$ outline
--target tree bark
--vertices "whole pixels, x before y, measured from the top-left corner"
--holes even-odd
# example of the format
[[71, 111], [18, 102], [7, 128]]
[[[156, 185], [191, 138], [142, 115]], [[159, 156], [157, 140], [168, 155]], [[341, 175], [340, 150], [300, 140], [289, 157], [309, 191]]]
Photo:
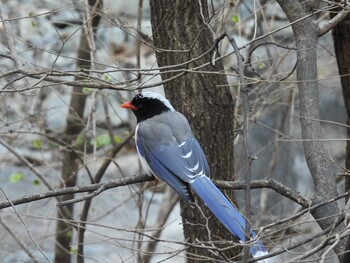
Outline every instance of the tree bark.
[[[346, 18], [335, 27], [334, 27], [332, 32], [336, 57], [340, 78], [341, 83], [344, 102], [347, 115], [348, 119], [347, 121], [347, 125], [350, 125], [350, 14]], [[346, 169], [350, 171], [350, 141], [347, 141], [346, 152]], [[350, 190], [350, 176], [345, 176], [345, 191]], [[347, 137], [350, 138], [350, 128], [347, 128]], [[331, 12], [331, 16], [334, 17], [337, 13]], [[337, 11], [341, 11], [340, 7]]]
[[[314, 23], [311, 17], [307, 17], [306, 8], [302, 1], [276, 0], [279, 4], [292, 24], [292, 27], [297, 49], [297, 77], [299, 93], [301, 135], [302, 135], [305, 158], [315, 186], [315, 192], [312, 199], [313, 205], [329, 200], [337, 196], [337, 191], [335, 177], [331, 171], [324, 144], [320, 139], [322, 138], [321, 131], [319, 105], [319, 97], [317, 79], [317, 41], [319, 33], [319, 29]], [[333, 202], [325, 206], [322, 206], [312, 211], [313, 216], [322, 229], [326, 229], [333, 226], [338, 218], [334, 216], [340, 213], [337, 203]], [[339, 255], [344, 252], [345, 240], [343, 239], [335, 246], [334, 251]], [[341, 232], [345, 228], [344, 224], [340, 224], [334, 230]], [[298, 20], [300, 22], [292, 23]]]
[[[85, 126], [83, 121], [83, 117], [86, 101], [86, 95], [82, 92], [82, 88], [78, 87], [74, 87], [72, 93], [67, 120], [66, 129], [65, 133], [67, 137], [67, 143], [71, 144], [76, 138]], [[61, 213], [60, 208], [58, 208], [57, 215], [56, 235], [55, 256], [55, 263], [67, 263], [71, 262], [71, 252], [70, 254], [73, 231], [73, 227], [65, 221], [66, 217]], [[79, 168], [79, 164], [77, 161], [77, 153], [68, 149], [67, 149], [64, 154], [61, 171], [61, 175], [63, 183], [60, 187], [70, 187], [76, 185], [77, 177], [77, 173]], [[80, 44], [78, 52], [77, 69], [90, 69], [91, 63], [90, 48], [85, 30], [82, 27], [81, 31]], [[96, 11], [91, 13], [92, 20], [91, 23], [95, 34], [100, 18], [101, 17], [97, 14], [102, 6], [102, 0], [88, 0], [91, 10]], [[74, 198], [74, 194], [69, 194], [62, 197], [62, 201], [69, 200]], [[73, 214], [73, 205], [66, 206], [72, 216]], [[75, 80], [82, 80], [78, 76]]]
[[[207, 156], [213, 178], [224, 180], [233, 180], [233, 169], [234, 165], [233, 152], [233, 120], [234, 104], [225, 75], [191, 72], [164, 84], [165, 92], [175, 108], [187, 117], [195, 134]], [[180, 1], [173, 0], [161, 1], [151, 0], [151, 19], [154, 43], [156, 48], [156, 55], [159, 67], [173, 65], [185, 62], [202, 54], [209, 50], [214, 43], [213, 37], [206, 23], [209, 19], [207, 1], [194, 1], [190, 0]], [[237, 247], [218, 252], [215, 248], [211, 249], [191, 246], [198, 243], [219, 248], [228, 247], [227, 241], [234, 240], [233, 236], [224, 227], [207, 209], [203, 203], [198, 203], [205, 216], [200, 213], [199, 209], [193, 209], [181, 201], [184, 234], [189, 246], [187, 252], [188, 262], [197, 262], [204, 259], [220, 259], [226, 261], [236, 256], [242, 250]], [[184, 66], [179, 66], [174, 69], [190, 69], [211, 61], [211, 53], [199, 59]], [[204, 67], [201, 71], [216, 72], [223, 72], [223, 66], [221, 62]], [[178, 73], [169, 72], [162, 75], [163, 80], [169, 79]], [[234, 200], [233, 191], [227, 191], [226, 194], [230, 200]], [[208, 235], [206, 223], [210, 230]], [[204, 220], [206, 216], [208, 223]], [[219, 87], [217, 85], [227, 85]]]
[[[336, 57], [340, 78], [341, 83], [344, 102], [347, 115], [347, 138], [350, 138], [350, 127], [349, 129], [350, 121], [350, 15], [347, 15], [343, 21], [338, 24], [334, 27], [332, 32]], [[350, 143], [349, 139], [346, 143], [346, 154], [345, 158], [346, 168], [349, 172], [350, 168]], [[350, 191], [350, 176], [348, 173], [345, 177], [345, 192]], [[350, 253], [346, 253], [343, 258], [343, 262], [350, 262]], [[339, 6], [337, 10], [333, 10], [333, 12], [330, 12], [332, 18], [339, 12], [342, 10]], [[350, 237], [348, 237], [347, 245], [346, 246], [345, 251], [350, 251]], [[349, 198], [346, 198], [346, 201], [349, 201]]]

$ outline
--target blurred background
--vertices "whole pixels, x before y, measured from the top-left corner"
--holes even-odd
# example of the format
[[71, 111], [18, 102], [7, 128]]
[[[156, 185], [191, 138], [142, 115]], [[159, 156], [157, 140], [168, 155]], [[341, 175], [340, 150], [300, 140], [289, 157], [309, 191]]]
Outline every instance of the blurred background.
[[[2, 7], [7, 16], [23, 71], [17, 70], [9, 56], [5, 27], [0, 23], [0, 137], [7, 146], [0, 144], [0, 202], [46, 191], [64, 186], [62, 176], [68, 147], [75, 147], [77, 154], [77, 185], [87, 185], [105, 162], [111, 161], [100, 180], [102, 182], [142, 174], [131, 133], [137, 123], [130, 112], [120, 108], [119, 104], [130, 99], [142, 88], [162, 93], [162, 85], [152, 41], [149, 1], [121, 1], [103, 0], [100, 23], [90, 33], [85, 25], [92, 21], [87, 1], [11, 0], [2, 2]], [[256, 1], [211, 1], [209, 11], [213, 18], [211, 24], [214, 36], [219, 36], [225, 26], [236, 40], [247, 65], [245, 69], [249, 90], [251, 120], [249, 138], [250, 152], [256, 159], [252, 164], [252, 179], [274, 178], [307, 198], [313, 195], [313, 183], [305, 161], [300, 134], [298, 93], [295, 68], [296, 62], [295, 45], [290, 27], [272, 34], [277, 29], [290, 24], [275, 1]], [[185, 246], [179, 204], [169, 211], [163, 209], [175, 202], [173, 194], [161, 184], [142, 183], [110, 189], [93, 198], [86, 221], [84, 246], [85, 262], [140, 262], [139, 251], [146, 248], [151, 234], [160, 229], [159, 241], [149, 262], [186, 262]], [[53, 262], [56, 243], [56, 222], [61, 220], [56, 211], [57, 198], [50, 198], [0, 210], [0, 261], [5, 263], [20, 262]], [[317, 49], [318, 79], [323, 137], [327, 148], [327, 156], [332, 162], [332, 175], [337, 177], [341, 191], [345, 163], [346, 117], [331, 33], [319, 37]], [[300, 210], [300, 206], [269, 189], [253, 189], [252, 194], [253, 225], [257, 227], [291, 216]], [[292, 221], [273, 237], [276, 247], [310, 236], [320, 229], [309, 214]], [[231, 54], [223, 58], [225, 71], [235, 102], [235, 125], [238, 129], [242, 124], [242, 103], [238, 84], [236, 56]], [[70, 223], [74, 228], [64, 234], [72, 239], [68, 253], [76, 255], [78, 242], [76, 228], [81, 216], [84, 203], [76, 203]], [[85, 69], [78, 51], [83, 33], [92, 36], [88, 44], [91, 68]], [[85, 107], [80, 108], [83, 114], [76, 114], [70, 98], [79, 92], [74, 87], [79, 81]], [[240, 165], [242, 158], [241, 147], [238, 141], [234, 157], [236, 180], [244, 180], [244, 172]], [[318, 4], [314, 7], [321, 11], [315, 15], [315, 22], [321, 25], [328, 21], [328, 13], [322, 11], [326, 4]], [[225, 39], [218, 45], [218, 54], [222, 56], [233, 51], [230, 43]], [[238, 206], [244, 212], [244, 192], [237, 189], [236, 194]], [[125, 141], [125, 145], [111, 160], [110, 152]], [[67, 124], [78, 126], [79, 133], [68, 132]], [[301, 253], [309, 248], [309, 243], [293, 252]], [[274, 262], [280, 262], [290, 256], [282, 255]], [[259, 36], [265, 36], [258, 41], [250, 41]], [[160, 218], [164, 219], [164, 225], [159, 226]], [[339, 201], [339, 206], [344, 207], [344, 201]]]

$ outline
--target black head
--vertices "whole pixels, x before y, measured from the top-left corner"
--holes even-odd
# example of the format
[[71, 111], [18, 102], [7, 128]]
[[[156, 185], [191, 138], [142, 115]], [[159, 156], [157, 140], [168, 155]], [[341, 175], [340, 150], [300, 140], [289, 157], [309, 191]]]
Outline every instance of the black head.
[[135, 115], [138, 123], [144, 120], [151, 118], [164, 112], [174, 111], [174, 109], [166, 98], [161, 95], [157, 93], [151, 92], [144, 92], [136, 95], [131, 102], [127, 102], [121, 105], [121, 107], [131, 109]]

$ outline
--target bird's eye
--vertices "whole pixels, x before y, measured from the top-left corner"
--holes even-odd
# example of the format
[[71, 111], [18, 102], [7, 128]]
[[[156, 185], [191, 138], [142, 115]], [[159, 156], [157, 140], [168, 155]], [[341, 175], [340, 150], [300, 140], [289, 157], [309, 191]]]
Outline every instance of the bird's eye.
[[137, 106], [135, 106], [139, 109], [142, 109], [143, 107], [143, 105], [141, 104], [137, 104]]

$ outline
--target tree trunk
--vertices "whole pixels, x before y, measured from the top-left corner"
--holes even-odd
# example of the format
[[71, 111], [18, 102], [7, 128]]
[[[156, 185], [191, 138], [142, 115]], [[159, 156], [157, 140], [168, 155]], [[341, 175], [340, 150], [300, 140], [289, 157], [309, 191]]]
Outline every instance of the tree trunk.
[[[85, 108], [86, 99], [86, 95], [82, 92], [82, 88], [78, 87], [74, 87], [72, 93], [67, 120], [66, 129], [65, 133], [67, 137], [67, 143], [71, 144], [76, 138], [78, 134], [82, 131], [85, 126], [83, 120], [83, 116]], [[71, 262], [71, 245], [72, 241], [73, 227], [65, 221], [66, 217], [61, 212], [58, 208], [57, 215], [56, 237], [55, 256], [55, 263], [67, 263]], [[63, 183], [60, 187], [70, 187], [76, 185], [77, 175], [79, 164], [77, 161], [77, 153], [66, 148], [62, 164], [61, 175]], [[91, 63], [90, 48], [85, 30], [82, 27], [81, 31], [80, 46], [79, 45], [77, 68], [80, 69], [90, 69]], [[89, 5], [91, 9], [97, 11], [91, 13], [92, 20], [91, 23], [94, 33], [96, 32], [97, 26], [100, 19], [100, 15], [97, 15], [102, 5], [102, 0], [89, 0]], [[62, 201], [69, 200], [74, 198], [74, 194], [69, 194], [62, 197]], [[73, 214], [73, 205], [66, 206], [72, 216]], [[76, 80], [81, 79], [77, 77]]]
[[[344, 102], [347, 115], [347, 124], [350, 125], [350, 14], [345, 19], [334, 27], [333, 32], [333, 36], [334, 46], [337, 62], [341, 83]], [[349, 172], [350, 168], [350, 143], [349, 139], [346, 143], [346, 168]], [[350, 191], [350, 175], [347, 174], [345, 177], [345, 191]], [[344, 255], [343, 262], [350, 262], [350, 252]], [[345, 251], [350, 251], [350, 238], [349, 236], [346, 247]], [[350, 138], [350, 130], [349, 126], [347, 128], [347, 138]], [[331, 16], [334, 17], [338, 12], [331, 12]], [[339, 7], [337, 11], [340, 12], [341, 8]], [[349, 197], [345, 199], [349, 202]]]
[[[333, 34], [334, 46], [337, 62], [341, 82], [344, 101], [345, 106], [348, 119], [347, 121], [347, 125], [350, 125], [350, 15], [349, 15], [333, 29]], [[346, 152], [346, 169], [350, 170], [350, 141], [347, 141]], [[350, 176], [345, 176], [345, 191], [350, 191]], [[350, 136], [350, 129], [347, 128], [348, 139]], [[331, 12], [333, 17], [337, 13]]]
[[[319, 29], [314, 23], [312, 17], [304, 18], [308, 15], [305, 8], [304, 1], [277, 0], [289, 20], [292, 24], [293, 33], [297, 49], [297, 76], [299, 95], [301, 135], [303, 140], [303, 148], [307, 164], [312, 177], [315, 188], [315, 192], [312, 198], [313, 205], [321, 203], [330, 200], [338, 195], [336, 185], [335, 177], [330, 168], [330, 163], [326, 157], [327, 156], [324, 144], [322, 141], [319, 106], [319, 96], [317, 78], [317, 40], [319, 33]], [[334, 216], [340, 213], [337, 203], [334, 202], [320, 207], [311, 211], [313, 216], [322, 229], [334, 228], [335, 231], [340, 232], [344, 231], [345, 227], [343, 223], [333, 227], [337, 220]], [[343, 238], [335, 245], [334, 250], [340, 260], [345, 246], [345, 241]], [[299, 22], [295, 23], [298, 19]]]
[[[164, 84], [165, 92], [175, 108], [187, 117], [195, 134], [207, 156], [213, 178], [224, 180], [234, 180], [233, 175], [234, 160], [233, 155], [233, 120], [234, 104], [225, 75], [205, 73], [195, 73], [191, 72]], [[173, 0], [161, 1], [151, 0], [151, 19], [154, 44], [157, 49], [156, 54], [158, 65], [162, 67], [183, 63], [204, 53], [210, 49], [214, 43], [211, 32], [205, 23], [208, 22], [208, 10], [207, 1], [194, 1], [190, 0], [178, 1]], [[220, 259], [225, 261], [236, 256], [242, 249], [235, 247], [220, 252], [214, 248], [229, 248], [227, 241], [235, 240], [228, 230], [210, 213], [202, 202], [197, 202], [208, 220], [209, 234], [207, 230], [205, 218], [197, 208], [192, 208], [181, 201], [184, 234], [189, 246], [187, 252], [188, 262], [195, 262], [205, 259]], [[211, 61], [211, 53], [199, 59], [183, 66], [179, 66], [172, 69], [190, 69]], [[223, 72], [223, 66], [220, 60], [214, 65], [209, 65], [201, 69], [202, 71], [215, 72]], [[179, 73], [169, 72], [162, 75], [164, 81]], [[226, 194], [230, 200], [234, 199], [233, 191], [227, 191]], [[205, 245], [213, 247], [213, 249], [195, 247], [190, 245]]]

